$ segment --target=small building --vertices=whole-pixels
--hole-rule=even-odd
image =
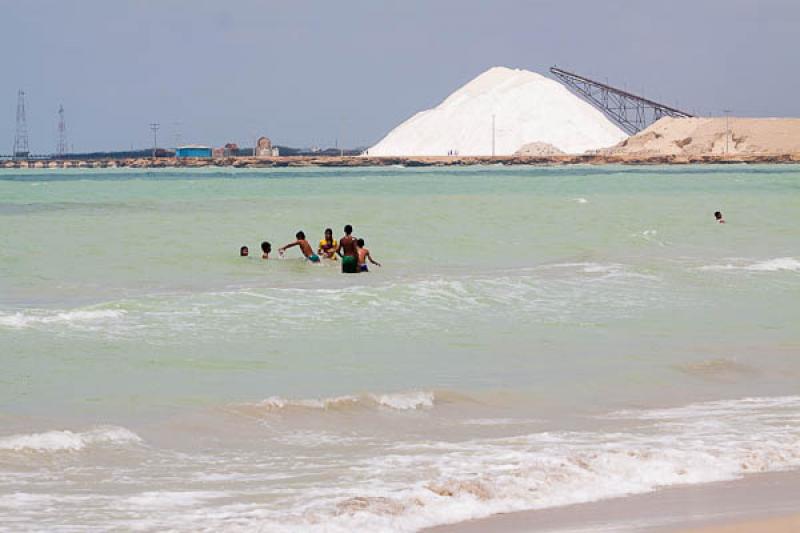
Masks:
[[[272,144],[271,140],[264,136],[258,138],[254,152],[255,157],[269,157],[273,155]]]
[[[212,158],[212,148],[207,146],[199,145],[185,145],[176,148],[176,158]]]

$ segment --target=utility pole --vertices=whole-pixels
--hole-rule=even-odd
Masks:
[[[339,145],[340,151],[340,157],[343,157],[344,148],[342,135],[344,127],[344,118],[340,118],[339,133],[337,141]],[[340,140],[342,140],[341,144],[339,144]]]
[[[731,110],[723,110],[724,115],[725,113],[726,119],[726,127],[725,148],[725,154],[728,154],[729,145],[728,145],[730,133],[729,126],[729,115],[731,112]]]
[[[495,148],[496,134],[495,121],[496,117],[494,113],[492,116],[492,157],[495,157]]]
[[[29,146],[27,126],[25,106],[25,92],[19,89],[16,116],[16,129],[14,141],[13,155],[14,159],[27,159],[29,156]]]
[[[56,151],[56,155],[63,158],[63,157],[68,151],[67,145],[68,147],[67,139],[63,105],[60,105],[58,112],[59,119],[58,124],[58,137]]]
[[[154,160],[156,158],[157,142],[157,132],[160,127],[160,123],[150,123],[150,128],[153,132],[153,140],[154,138],[153,145],[152,156]]]

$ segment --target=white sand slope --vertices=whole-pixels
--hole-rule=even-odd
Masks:
[[[558,82],[530,71],[494,66],[456,91],[435,108],[419,112],[393,130],[366,153],[371,156],[399,156],[446,155],[452,151],[462,156],[492,155],[492,116],[495,115],[495,155],[511,155],[525,145],[532,143],[547,143],[566,153],[574,154],[615,145],[627,137],[625,133],[606,118],[601,112],[571,93]]]

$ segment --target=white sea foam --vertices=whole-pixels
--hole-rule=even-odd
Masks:
[[[584,204],[588,203],[588,200],[586,198],[580,197],[578,198],[576,198],[575,201],[580,204]]]
[[[787,425],[775,414],[799,415],[800,398],[758,398],[693,405],[675,409],[630,411],[623,414],[653,425],[632,431],[612,433],[578,432],[537,433],[523,436],[455,442],[399,443],[392,452],[353,465],[374,479],[383,479],[383,485],[368,484],[335,491],[319,489],[306,496],[318,503],[270,517],[257,521],[262,526],[279,530],[339,531],[358,530],[383,531],[416,531],[425,527],[520,510],[545,508],[648,492],[667,486],[703,483],[733,479],[751,473],[800,468],[800,427]],[[422,477],[411,485],[393,473],[408,473],[417,470]],[[716,424],[721,409],[735,415]],[[680,425],[663,424],[664,420],[682,420]]]
[[[31,452],[46,452],[79,451],[94,445],[112,445],[138,443],[142,441],[138,435],[122,427],[107,426],[97,428],[83,432],[75,432],[67,430],[27,434],[19,434],[0,437],[0,451]]]
[[[716,265],[709,265],[700,267],[700,270],[707,271],[735,271],[768,272],[788,271],[793,272],[800,272],[800,261],[792,257],[783,257],[753,262],[755,263],[746,263],[739,261],[731,263]]]
[[[386,532],[409,531],[506,512],[553,507],[648,492],[664,487],[734,479],[748,474],[800,468],[800,396],[771,398],[750,398],[692,404],[678,408],[635,410],[612,413],[606,419],[626,419],[619,429],[599,431],[555,431],[465,440],[381,440],[374,436],[350,435],[345,453],[340,447],[348,433],[336,430],[280,432],[278,441],[292,446],[291,461],[261,451],[198,459],[195,468],[245,472],[248,476],[221,479],[225,486],[213,485],[216,479],[183,477],[183,484],[162,488],[163,473],[158,473],[140,489],[103,500],[94,510],[81,506],[81,520],[91,511],[95,521],[109,528],[190,531],[199,530],[264,531]],[[20,495],[6,500],[21,503],[13,508],[34,520],[44,504],[49,510],[76,505],[55,494],[54,498]],[[155,461],[172,477],[176,467],[185,471],[194,455],[184,453],[178,461]],[[109,522],[109,508],[124,512],[124,521]],[[259,478],[276,480],[277,485],[252,484]],[[322,471],[337,475],[317,476]],[[633,428],[626,420],[638,421]]]
[[[0,326],[5,326],[13,328],[24,328],[42,324],[74,324],[78,325],[119,319],[125,315],[127,311],[121,310],[80,310],[49,312],[37,310],[22,312],[16,312],[12,314],[0,314]]]
[[[396,410],[410,410],[430,408],[434,406],[435,396],[434,392],[420,391],[410,391],[397,393],[380,394],[346,395],[326,398],[292,399],[276,396],[271,397],[254,404],[249,404],[244,407],[255,407],[265,409],[269,411],[281,411],[293,409],[336,410],[360,407],[365,408],[386,408]]]
[[[434,393],[423,391],[414,392],[374,395],[370,397],[377,402],[379,406],[400,410],[410,410],[434,407]]]

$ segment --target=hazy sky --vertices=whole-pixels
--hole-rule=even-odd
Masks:
[[[268,134],[276,143],[293,146],[332,145],[338,136],[346,146],[370,145],[411,114],[431,106],[487,68],[498,64],[546,73],[553,64],[624,87],[691,112],[719,114],[726,107],[741,115],[800,116],[800,0],[410,0],[318,1],[214,0],[0,0],[2,70],[0,85],[0,153],[12,152],[17,89],[26,90],[31,151],[46,154],[55,150],[58,104],[64,104],[70,144],[78,151],[151,146],[148,122],[161,122],[160,146],[173,146],[176,140],[217,145],[230,141],[249,146],[256,134]]]

